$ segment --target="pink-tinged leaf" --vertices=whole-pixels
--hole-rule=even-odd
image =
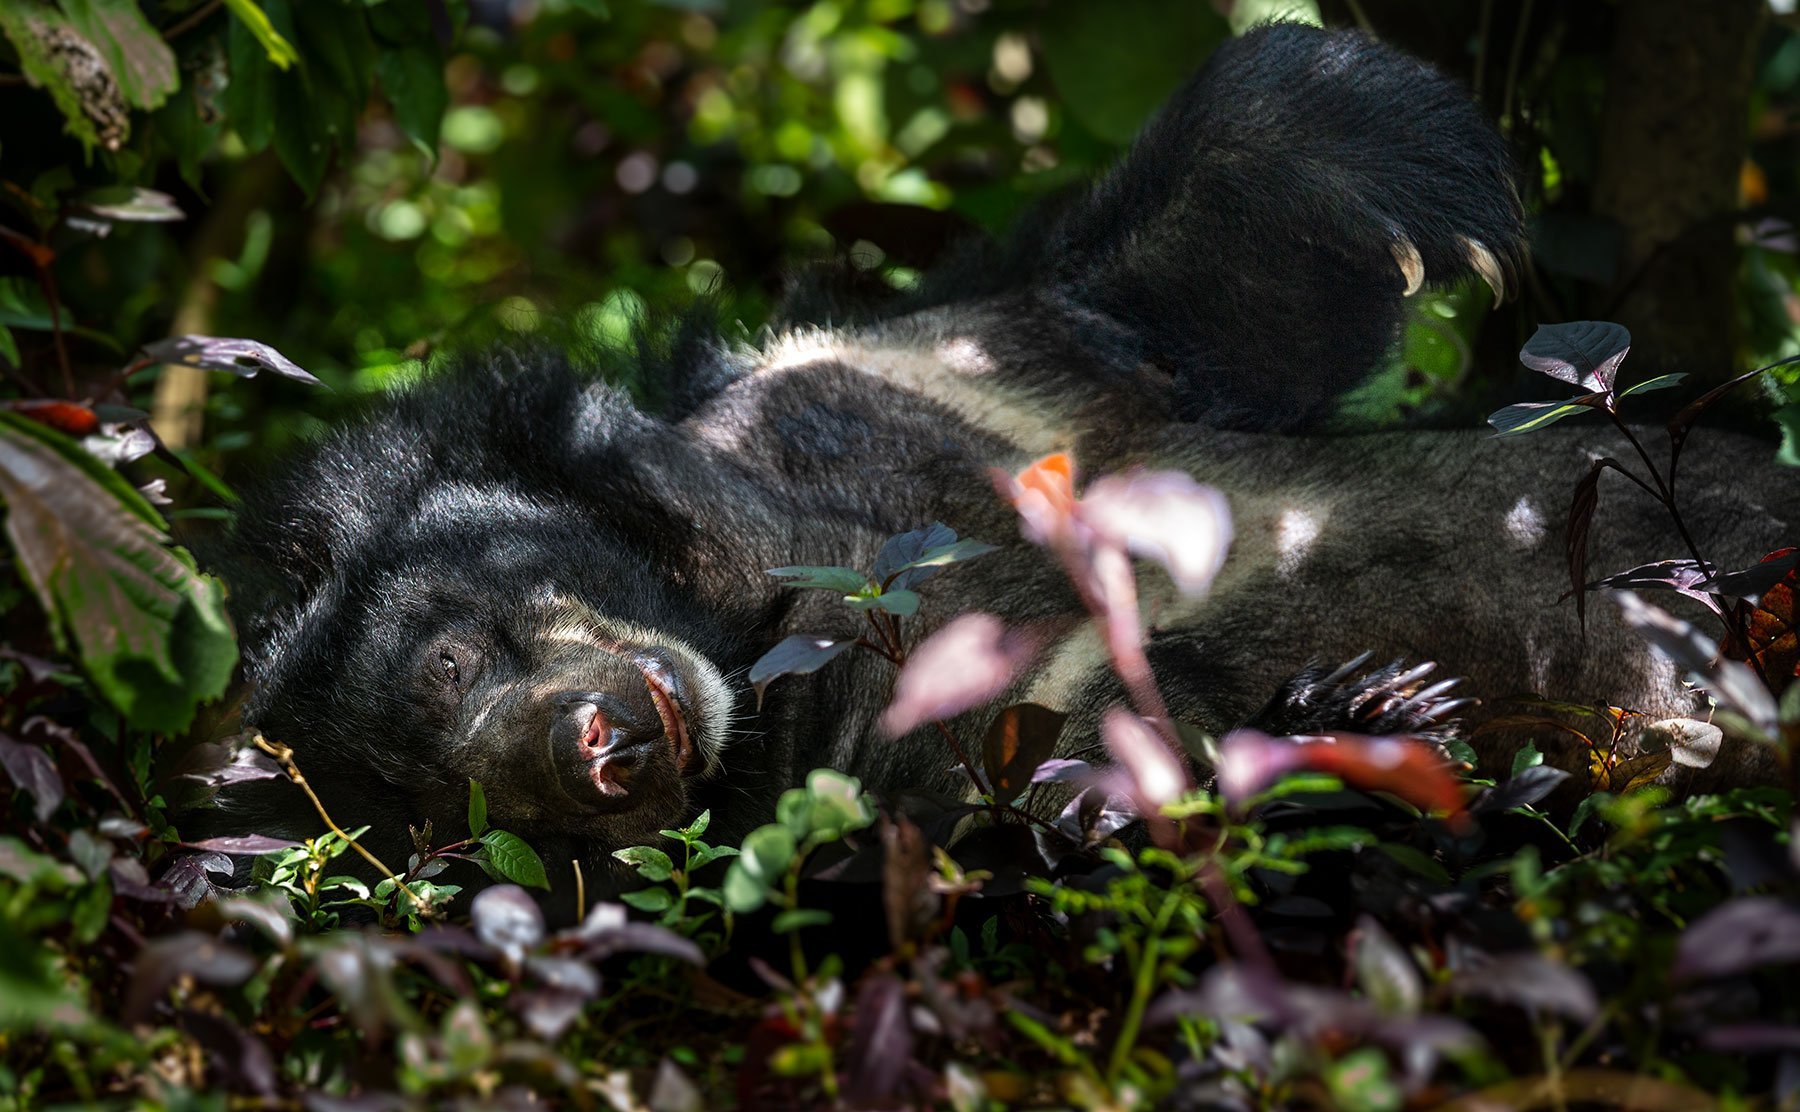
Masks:
[[[1262,791],[1288,772],[1304,770],[1328,773],[1359,789],[1388,792],[1423,810],[1461,816],[1464,810],[1464,793],[1450,765],[1434,746],[1407,737],[1372,737],[1342,733],[1320,740],[1277,739],[1252,729],[1236,730],[1222,741],[1218,784],[1223,796],[1238,803]]]
[[[181,844],[192,850],[216,852],[231,855],[254,856],[263,855],[297,847],[300,842],[261,835],[252,835],[215,837],[195,842]]]
[[[64,798],[64,785],[54,763],[42,749],[34,745],[26,744],[0,733],[0,769],[4,769],[16,787],[30,792],[34,800],[34,814],[39,823],[47,822]]]
[[[1176,800],[1192,786],[1182,759],[1172,748],[1170,742],[1144,719],[1120,707],[1112,707],[1106,713],[1102,722],[1102,737],[1114,758],[1126,771],[1132,784],[1132,794],[1146,815],[1153,815],[1160,807]]]
[[[1521,363],[1558,380],[1592,391],[1612,392],[1620,363],[1629,352],[1631,341],[1629,330],[1614,322],[1575,321],[1541,326],[1520,352]]]
[[[947,719],[988,701],[1004,691],[1022,666],[1034,655],[1034,643],[1023,634],[1008,631],[1001,619],[991,614],[976,612],[957,617],[914,649],[896,681],[894,699],[882,717],[881,728],[890,736],[899,736],[928,721]]]
[[[1103,538],[1137,555],[1161,563],[1184,594],[1204,592],[1220,570],[1232,538],[1230,510],[1224,495],[1176,471],[1143,471],[1129,474],[1103,477],[1091,484],[1075,509],[1076,516]]]
[[[1087,594],[1101,621],[1109,651],[1115,661],[1140,657],[1144,638],[1135,576],[1129,559],[1123,548],[1102,544],[1089,549],[1084,569],[1087,580]]]
[[[322,385],[318,379],[269,346],[252,340],[194,335],[179,335],[145,345],[140,352],[141,357],[157,362],[183,365],[200,369],[225,371],[243,377],[253,377],[264,370],[311,385]]]
[[[1086,761],[1075,759],[1051,759],[1041,763],[1032,774],[1031,783],[1058,783],[1087,781],[1095,775],[1094,767]]]
[[[1750,667],[1737,661],[1720,658],[1717,644],[1689,623],[1646,602],[1633,593],[1623,592],[1615,595],[1627,625],[1638,631],[1659,653],[1685,672],[1689,680],[1707,691],[1722,708],[1738,716],[1766,741],[1774,741],[1780,734],[1780,713],[1775,699]]]

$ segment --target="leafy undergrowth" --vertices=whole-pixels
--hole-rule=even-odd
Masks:
[[[1219,495],[1172,472],[1101,477],[1078,495],[1072,460],[1055,456],[995,484],[1018,510],[1024,534],[1064,567],[1102,631],[1126,697],[1085,740],[1063,714],[1028,703],[1001,708],[977,746],[943,724],[1003,691],[1043,647],[996,615],[964,614],[921,641],[906,628],[931,577],[991,550],[938,524],[891,539],[871,569],[790,566],[771,573],[798,588],[833,591],[868,624],[854,642],[798,635],[774,647],[749,675],[758,689],[857,651],[889,660],[896,683],[881,729],[896,736],[933,723],[970,785],[964,798],[871,794],[846,775],[817,769],[736,847],[709,843],[709,814],[614,855],[642,884],[611,903],[559,892],[576,925],[556,928],[527,889],[548,884],[530,845],[490,823],[481,785],[470,784],[467,838],[440,845],[422,828],[404,870],[376,859],[319,807],[321,834],[301,845],[257,834],[186,841],[175,817],[209,789],[284,775],[311,796],[292,751],[259,737],[180,750],[144,725],[183,726],[206,696],[169,678],[219,671],[213,583],[162,541],[157,511],[61,429],[83,421],[75,407],[0,418],[17,530],[22,506],[58,528],[14,539],[27,579],[4,599],[13,616],[41,605],[41,656],[9,645],[0,660],[0,1024],[0,1108],[106,1104],[187,1107],[957,1108],[1708,1108],[1800,1091],[1800,867],[1789,791],[1767,785],[1677,799],[1656,778],[1717,759],[1726,730],[1786,768],[1800,723],[1792,553],[1722,575],[1698,558],[1642,566],[1584,587],[1679,591],[1706,603],[1725,628],[1724,643],[1626,593],[1625,617],[1714,701],[1714,722],[1526,700],[1488,726],[1536,736],[1502,769],[1479,769],[1422,669],[1307,677],[1309,695],[1342,700],[1345,733],[1283,738],[1244,728],[1215,741],[1171,720],[1147,661],[1130,553],[1161,562],[1177,590],[1204,590],[1223,562],[1231,522]],[[1619,336],[1594,327],[1526,349],[1551,368],[1602,367],[1574,406],[1612,411]],[[1398,719],[1419,736],[1365,736]]]

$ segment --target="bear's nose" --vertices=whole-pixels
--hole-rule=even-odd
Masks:
[[[588,691],[565,692],[555,698],[560,714],[568,720],[579,750],[590,757],[658,738],[663,731],[661,721],[654,713],[646,714],[620,698],[604,692]]]

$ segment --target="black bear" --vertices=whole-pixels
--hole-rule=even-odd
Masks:
[[[1523,244],[1521,210],[1503,143],[1462,92],[1424,66],[1356,34],[1275,24],[1229,43],[1178,93],[1115,170],[1078,196],[1035,213],[1006,245],[971,244],[914,290],[877,303],[803,280],[786,319],[753,348],[690,328],[646,369],[669,403],[653,414],[554,353],[521,347],[461,357],[314,444],[245,502],[230,577],[253,690],[247,719],[290,746],[341,824],[373,823],[372,844],[403,859],[407,822],[459,827],[470,777],[484,783],[492,821],[534,839],[547,862],[583,859],[594,877],[611,853],[710,805],[722,840],[763,821],[776,795],[814,765],[841,768],[874,787],[961,787],[936,739],[882,740],[874,727],[892,681],[887,664],[857,655],[773,686],[757,709],[743,677],[750,663],[790,632],[836,632],[852,619],[822,593],[781,588],[764,569],[792,563],[868,566],[887,537],[935,520],[1003,548],[934,582],[915,635],[975,606],[1069,634],[1011,694],[1070,711],[1079,738],[1117,693],[1097,638],[1057,568],[1026,543],[987,475],[1066,448],[1093,474],[1145,463],[1185,470],[1228,494],[1238,539],[1222,575],[1202,602],[1159,597],[1152,657],[1175,714],[1216,730],[1245,720],[1286,675],[1365,651],[1437,662],[1488,695],[1533,690],[1654,709],[1689,707],[1693,697],[1609,613],[1591,615],[1585,643],[1558,595],[1562,495],[1585,459],[1619,452],[1607,431],[1560,426],[1520,446],[1473,432],[1306,436],[1392,342],[1407,293],[1478,273],[1500,292],[1516,280]],[[1684,475],[1699,530],[1727,528],[1745,563],[1774,545],[1800,505],[1793,483],[1757,482],[1762,447],[1723,438]],[[1597,535],[1594,567],[1624,567],[1676,549],[1655,506],[1611,515]],[[257,784],[231,801],[246,825],[311,832],[315,821],[291,787]]]

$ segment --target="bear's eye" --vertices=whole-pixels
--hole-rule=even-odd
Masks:
[[[458,663],[454,656],[448,652],[441,652],[439,658],[439,663],[442,676],[452,686],[458,685],[460,681],[460,671]]]
[[[441,641],[429,647],[419,663],[421,682],[426,689],[438,698],[459,702],[477,679],[482,671],[483,655],[478,648],[458,641]]]

